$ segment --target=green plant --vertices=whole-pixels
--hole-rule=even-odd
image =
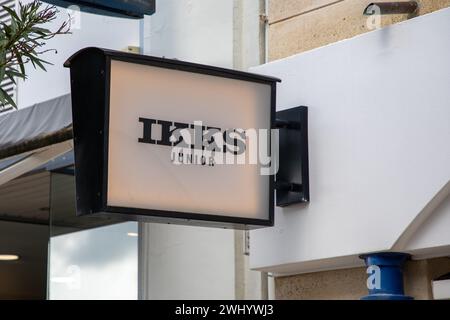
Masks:
[[[34,1],[27,4],[19,3],[17,12],[3,5],[3,9],[10,15],[11,20],[10,24],[0,23],[0,83],[7,77],[16,84],[16,78],[26,79],[27,77],[25,66],[29,61],[36,68],[46,71],[45,64],[52,64],[38,57],[42,54],[53,49],[47,49],[40,51],[45,45],[47,41],[60,34],[65,34],[69,32],[70,27],[68,21],[63,22],[57,30],[51,31],[41,26],[56,19],[58,11],[54,5],[42,6],[41,1]],[[17,107],[14,101],[3,88],[0,88],[0,108],[9,104],[16,108]]]

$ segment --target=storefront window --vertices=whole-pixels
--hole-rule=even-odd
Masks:
[[[138,228],[135,222],[123,222],[105,217],[77,217],[75,213],[75,194],[74,177],[70,168],[63,171],[51,174],[50,223],[49,266],[48,299],[137,299],[138,287],[137,269],[138,259]]]

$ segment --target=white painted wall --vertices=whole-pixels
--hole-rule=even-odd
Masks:
[[[229,230],[146,223],[143,229],[143,234],[147,249],[144,255],[145,261],[146,293],[143,298],[150,299],[234,299],[235,295],[234,268],[234,252],[233,231]]]
[[[406,250],[410,252],[413,252],[416,258],[426,258],[440,256],[450,256],[450,196],[447,196],[444,201],[442,201],[435,211],[421,224],[412,236],[405,246]]]
[[[233,64],[233,0],[212,1],[208,0],[166,0],[157,2],[156,13],[149,18],[150,24],[150,32],[147,28],[144,32],[148,41],[143,53],[163,57],[232,68]]]
[[[254,68],[252,71],[278,77],[284,81],[279,85],[277,108],[280,110],[301,105],[309,106],[309,141],[311,202],[307,205],[296,205],[286,208],[276,208],[274,228],[252,231],[251,268],[284,274],[340,268],[361,264],[357,254],[392,249],[415,252],[425,246],[450,246],[449,229],[450,206],[446,202],[436,211],[436,207],[450,192],[450,115],[450,39],[444,30],[450,30],[450,8],[440,11],[334,44]],[[427,220],[422,232],[406,246],[396,242],[409,230],[417,230],[416,224]],[[442,252],[434,251],[434,255],[450,254],[448,248]]]
[[[119,50],[125,49],[129,46],[139,46],[139,20],[126,19],[109,17],[85,13],[81,13],[80,19],[76,21],[79,25],[79,29],[73,28],[71,34],[58,36],[48,42],[46,49],[56,49],[58,53],[50,52],[43,55],[43,59],[54,64],[48,67],[48,72],[34,69],[31,64],[27,64],[28,79],[25,81],[20,81],[18,87],[18,104],[19,108],[26,107],[70,92],[70,86],[69,69],[63,67],[63,63],[74,53],[80,49],[89,46],[96,46]],[[49,28],[53,30],[57,28],[68,17],[66,9],[60,8],[60,12],[56,20],[49,24]],[[32,2],[29,0],[23,1],[23,3]]]

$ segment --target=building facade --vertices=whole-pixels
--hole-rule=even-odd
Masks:
[[[20,111],[52,110],[58,125],[45,127],[44,133],[52,135],[66,134],[71,125],[69,70],[62,65],[74,53],[84,47],[93,46],[176,59],[275,76],[282,79],[278,92],[278,110],[306,104],[310,111],[310,162],[311,204],[275,209],[275,227],[250,232],[245,231],[106,220],[87,220],[75,216],[74,168],[71,137],[23,152],[10,153],[10,140],[0,141],[0,253],[18,253],[20,260],[6,264],[0,261],[0,279],[7,284],[0,289],[0,298],[110,299],[359,299],[368,294],[368,281],[371,275],[360,255],[382,252],[398,252],[412,255],[403,268],[405,295],[418,299],[448,298],[447,275],[450,271],[450,214],[448,126],[448,71],[450,0],[421,0],[414,14],[364,16],[363,11],[372,1],[348,0],[269,0],[183,1],[157,1],[156,14],[136,21],[72,11],[73,33],[50,40],[48,46],[58,51],[45,53],[44,59],[53,63],[45,74],[29,68],[29,78],[14,88]],[[62,8],[55,26],[68,17]],[[427,152],[414,152],[418,147],[410,141],[416,141]],[[0,116],[0,124],[13,119]],[[20,148],[24,141],[14,138]],[[431,111],[420,108],[427,103]]]
[[[359,299],[367,294],[367,270],[358,254],[380,251],[404,251],[413,255],[404,268],[405,294],[416,299],[433,299],[433,281],[448,273],[450,264],[448,242],[444,235],[449,227],[448,178],[443,180],[422,205],[428,204],[429,211],[421,207],[397,232],[392,230],[395,219],[390,217],[384,225],[378,222],[386,215],[400,215],[401,205],[397,206],[394,199],[380,195],[380,207],[364,196],[366,183],[352,177],[359,174],[368,179],[376,179],[355,167],[346,167],[352,160],[343,156],[334,144],[320,135],[316,143],[330,144],[330,155],[317,150],[322,157],[332,157],[338,165],[330,165],[330,169],[347,173],[349,177],[328,172],[330,181],[322,180],[328,165],[319,159],[310,160],[310,170],[317,171],[318,177],[311,176],[311,211],[300,208],[278,211],[279,224],[271,231],[255,231],[252,238],[251,266],[273,274],[275,278],[275,298],[280,299]],[[357,133],[359,129],[352,124],[353,110],[344,108],[342,104],[360,103],[359,108],[385,104],[392,108],[409,100],[401,84],[391,83],[387,86],[383,85],[391,77],[408,84],[407,78],[414,79],[411,89],[425,96],[424,83],[448,83],[448,78],[443,71],[439,80],[433,80],[433,65],[427,57],[435,56],[434,51],[443,50],[441,39],[448,38],[447,25],[449,1],[418,1],[419,7],[415,13],[374,16],[366,16],[362,14],[371,1],[275,1],[269,1],[268,22],[268,59],[274,63],[251,70],[282,77],[280,107],[287,107],[291,104],[309,104],[312,118],[315,103],[324,108],[326,103],[331,103],[348,115],[336,116],[335,121],[343,121]],[[322,206],[322,210],[331,210],[330,214],[314,211],[314,201],[323,202],[325,197],[332,197],[333,184],[342,189],[336,193],[338,203],[349,203],[347,205],[326,208]],[[345,184],[332,179],[345,179],[364,189],[361,195],[345,195]],[[427,105],[448,109],[448,97],[440,86],[438,98]],[[413,71],[408,76],[400,61],[390,61],[396,49],[407,60]],[[448,157],[448,146],[436,142],[434,153],[438,157]],[[425,37],[434,38],[434,48],[427,54]],[[358,101],[358,93],[348,94],[347,90],[362,91],[368,98]],[[383,156],[376,161],[370,170],[389,170],[379,166]],[[400,174],[398,170],[385,178],[392,183]],[[357,207],[362,211],[350,219],[348,212]],[[383,239],[366,246],[364,238]],[[342,95],[333,96],[330,86],[342,91]],[[396,99],[393,90],[401,90],[404,98]],[[408,125],[413,127],[413,115],[407,113]],[[336,101],[317,98],[321,95],[332,97]],[[345,135],[343,127],[332,133]],[[315,135],[320,133],[311,130],[309,144]],[[366,210],[372,211],[377,217],[371,219]],[[297,76],[293,70],[305,73],[305,77]],[[352,145],[345,145],[346,151],[352,152]],[[337,228],[339,232],[331,232],[330,224]],[[375,105],[363,101],[375,99]],[[366,64],[359,59],[366,59],[373,62]],[[301,215],[317,215],[317,219]],[[358,220],[358,216],[364,216],[365,222]],[[378,181],[381,190],[387,187]],[[445,170],[440,173],[442,177],[448,174]],[[392,210],[388,206],[395,206],[398,211]],[[330,239],[321,238],[327,233]],[[379,152],[389,152],[380,147]],[[392,159],[392,164],[402,165]],[[379,130],[388,130],[386,125]],[[442,55],[439,61],[446,61]],[[339,219],[348,225],[341,225]],[[344,67],[335,67],[342,63]],[[376,207],[379,212],[371,210]],[[444,47],[448,50],[448,42]]]

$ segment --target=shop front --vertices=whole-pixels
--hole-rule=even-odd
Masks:
[[[74,171],[75,170],[71,136],[71,110],[70,95],[65,95],[1,117],[1,153],[7,158],[1,161],[0,222],[0,253],[16,258],[0,262],[0,275],[2,282],[0,297],[6,299],[137,299],[138,293],[137,265],[138,261],[138,230],[137,223],[128,223],[112,218],[84,218],[76,216]]]
[[[292,31],[314,24],[298,24],[297,16],[318,21],[318,10],[338,10],[346,1],[334,2],[292,15],[288,8],[271,1],[272,20],[257,22],[268,26],[270,41],[257,51],[258,55],[267,48],[270,62],[253,64],[250,73],[209,65],[96,48],[77,47],[67,58],[64,77],[71,92],[0,117],[0,283],[0,298],[63,299],[260,298],[291,299],[448,299],[450,263],[450,129],[449,52],[450,8],[444,9],[325,46],[318,37],[292,40]],[[232,16],[229,26],[243,25]],[[234,41],[227,54],[239,49]]]

